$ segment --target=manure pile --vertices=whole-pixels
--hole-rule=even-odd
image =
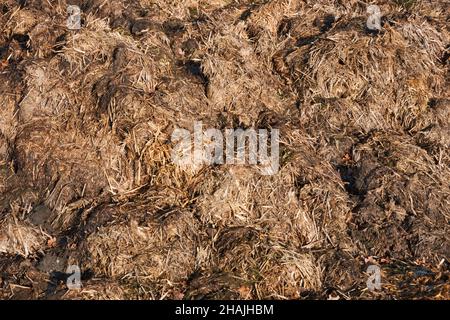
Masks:
[[[212,0],[66,0],[0,0],[0,299],[397,299],[408,298],[449,299],[450,139],[450,2],[446,0],[383,0],[367,2],[354,0]],[[255,166],[222,164],[178,167],[172,160],[174,129],[183,128],[192,131],[194,123],[201,121],[204,128],[280,130],[279,172],[264,176]],[[381,31],[367,29],[368,5],[377,4],[381,10]],[[370,291],[367,287],[369,265],[377,265],[381,269],[382,290]],[[81,29],[69,30],[67,5],[77,5],[81,11]],[[72,275],[66,267],[79,266],[82,290],[68,290],[66,282]]]

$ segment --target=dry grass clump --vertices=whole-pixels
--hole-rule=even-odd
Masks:
[[[87,249],[90,253],[90,258],[87,262],[86,267],[92,266],[92,270],[96,275],[114,279],[131,279],[144,284],[161,279],[169,285],[185,280],[195,269],[196,258],[195,253],[195,236],[197,232],[193,218],[189,213],[181,213],[174,209],[173,212],[164,213],[168,216],[155,217],[155,221],[144,223],[132,220],[123,225],[103,226],[87,239]]]
[[[374,119],[372,123],[362,125],[354,122],[359,120],[357,112],[355,119],[346,119],[349,125],[355,125],[360,131],[363,126],[365,131],[377,128],[389,129],[398,128],[412,132],[417,132],[430,125],[429,116],[428,101],[434,96],[442,94],[444,73],[441,67],[437,65],[437,53],[444,49],[444,43],[437,32],[428,37],[433,39],[432,45],[414,40],[417,35],[426,33],[428,29],[410,24],[401,30],[387,29],[384,34],[375,39],[368,36],[361,36],[353,30],[345,31],[338,31],[339,26],[325,39],[318,39],[306,53],[306,64],[301,47],[299,51],[300,57],[295,57],[295,50],[289,58],[293,61],[293,68],[299,73],[301,86],[299,90],[307,104],[322,100],[349,100],[357,104],[352,108],[360,108],[363,113]],[[422,61],[418,66],[415,61]]]
[[[0,253],[5,253],[11,255],[19,255],[25,257],[27,257],[39,250],[45,245],[48,235],[34,227],[26,223],[21,222],[13,216],[2,221],[1,227],[0,246]]]
[[[35,1],[21,6],[13,0],[0,3],[0,245],[0,296],[6,298],[115,299],[271,299],[324,298],[337,295],[342,298],[400,298],[409,297],[448,298],[444,279],[448,277],[450,146],[447,2],[378,0],[383,15],[381,32],[367,30],[367,6],[358,0],[184,1],[141,0],[123,1]],[[179,167],[171,161],[171,134],[177,127],[192,130],[195,121],[202,121],[204,128],[236,128],[281,129],[280,173],[263,177],[257,167],[224,165]],[[364,289],[368,262],[381,265],[386,288],[377,296]],[[81,266],[83,287],[81,291],[67,291],[64,284],[68,274],[55,261]],[[79,5],[84,13],[82,30],[71,31],[66,28],[67,3]],[[401,284],[409,278],[411,286]]]
[[[220,185],[207,187],[214,191],[199,198],[200,216],[203,223],[211,226],[212,248],[204,248],[210,255],[210,263],[217,265],[220,269],[234,273],[243,283],[252,284],[258,288],[255,298],[284,298],[297,295],[306,290],[317,290],[321,285],[323,277],[320,264],[311,252],[319,249],[324,250],[328,247],[348,251],[352,251],[352,246],[345,232],[345,222],[350,212],[348,205],[348,198],[338,176],[332,171],[325,171],[318,160],[313,157],[309,158],[304,153],[297,151],[292,160],[280,173],[276,178],[259,176],[255,171],[238,169],[223,174]],[[310,167],[321,168],[316,171]],[[280,197],[285,201],[279,202]],[[273,283],[279,284],[274,288]]]

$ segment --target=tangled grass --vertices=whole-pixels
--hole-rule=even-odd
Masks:
[[[99,1],[95,0],[25,1],[3,0],[0,9],[0,296],[6,299],[23,298],[102,299],[286,299],[339,297],[343,299],[404,298],[448,299],[450,191],[449,43],[448,2],[382,0],[371,3],[379,5],[383,14],[381,32],[367,30],[367,3],[355,0],[174,1],[164,0]],[[281,170],[276,176],[262,176],[251,166],[208,166],[181,168],[171,162],[171,134],[176,127],[190,129],[196,120],[212,128],[278,128],[281,133]],[[64,270],[55,261],[81,266],[83,287],[81,291],[67,291]],[[381,265],[384,287],[380,293],[369,292],[366,287],[368,263]],[[66,4],[78,5],[82,11],[82,28],[76,32],[66,28]]]

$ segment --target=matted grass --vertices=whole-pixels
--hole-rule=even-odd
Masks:
[[[367,4],[357,0],[175,1],[150,0],[114,1],[31,1],[20,7],[16,0],[4,0],[0,5],[0,290],[1,298],[120,299],[258,299],[339,298],[343,299],[406,298],[448,299],[450,191],[449,48],[448,1],[377,1],[383,15],[381,32],[367,30]],[[171,134],[176,127],[192,130],[195,121],[202,121],[205,128],[279,128],[281,140],[281,168],[277,175],[263,176],[252,166],[223,166],[177,167],[171,160]],[[367,265],[376,263],[382,268],[383,290],[373,294],[366,289]],[[63,265],[80,265],[83,285],[82,291],[67,291]],[[66,4],[81,6],[83,27],[76,32],[66,29]]]

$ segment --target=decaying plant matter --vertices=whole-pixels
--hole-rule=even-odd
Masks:
[[[95,0],[29,1],[1,0],[0,13],[0,298],[120,299],[278,299],[321,298],[362,299],[381,298],[449,298],[450,139],[449,50],[449,1],[407,1],[267,0],[255,1]],[[211,128],[278,128],[281,136],[280,173],[264,177],[253,167],[225,165],[182,168],[171,162],[171,134],[176,127],[191,129],[196,120]],[[382,268],[383,290],[373,293],[366,290],[367,265],[376,263]],[[66,265],[79,265],[82,271],[82,291],[66,290]],[[381,31],[367,30],[368,4],[378,4],[383,14]],[[83,13],[81,30],[68,30],[66,24],[68,4],[78,5]]]

